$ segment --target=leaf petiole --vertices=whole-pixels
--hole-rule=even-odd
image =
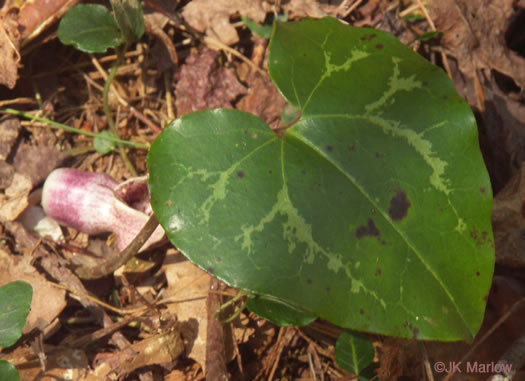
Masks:
[[[37,121],[48,124],[50,128],[62,129],[66,131],[75,133],[96,138],[126,145],[139,149],[144,149],[149,150],[150,146],[147,144],[129,141],[120,139],[112,136],[99,134],[81,130],[52,120],[9,108],[0,109],[0,113],[10,114],[11,115],[20,116],[30,120]]]

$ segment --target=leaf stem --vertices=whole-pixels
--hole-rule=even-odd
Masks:
[[[118,255],[113,258],[92,267],[80,267],[75,269],[75,273],[82,279],[97,279],[112,273],[121,266],[128,262],[133,256],[135,256],[153,233],[159,224],[159,223],[155,215],[153,214],[131,243]]]
[[[8,108],[0,109],[0,113],[4,113],[17,116],[20,116],[33,121],[37,121],[48,124],[52,128],[60,129],[78,134],[110,141],[140,149],[149,149],[149,145],[120,139],[116,137],[99,135],[99,134],[81,130],[46,118],[37,116],[14,109]]]
[[[127,45],[126,43],[123,49],[118,49],[117,59],[112,66],[111,70],[105,83],[103,95],[103,107],[107,122],[111,132],[115,137],[118,137],[118,131],[116,127],[110,110],[109,103],[109,93],[111,85],[119,67],[123,62],[125,54],[127,50]],[[123,146],[117,143],[118,145],[118,150],[121,156],[132,175],[132,176],[137,177],[137,172],[129,159]]]

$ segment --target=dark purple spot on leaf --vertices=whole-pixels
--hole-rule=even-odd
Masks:
[[[219,257],[217,257],[216,260],[217,263],[220,263],[221,262],[221,258]]]
[[[444,100],[448,100],[448,96],[447,95],[443,95],[442,97]]]
[[[380,234],[374,222],[370,217],[367,222],[367,226],[361,226],[356,229],[355,233],[357,238],[360,239],[366,236],[369,236],[378,237]]]
[[[328,287],[325,289],[326,293],[330,293],[330,287]]]
[[[303,170],[301,170],[301,174],[304,175],[306,174],[306,172],[303,168]]]
[[[429,85],[427,81],[423,81],[422,84],[422,86],[427,87]]]
[[[237,176],[240,180],[241,179],[245,177],[245,175],[244,171],[241,170],[237,172]]]
[[[407,216],[407,212],[411,204],[407,198],[405,192],[399,189],[396,194],[390,201],[390,206],[388,211],[390,216],[392,220],[397,221],[402,219]]]
[[[331,152],[333,151],[333,146],[328,144],[327,146],[326,144],[326,151]]]
[[[383,49],[384,47],[384,45],[382,44],[378,44],[374,47],[376,47],[376,49]]]
[[[309,284],[312,284],[312,279],[307,279],[307,283]]]
[[[476,273],[476,276],[480,276],[480,272],[478,270]]]
[[[360,314],[363,315],[364,315],[364,310],[361,308],[359,311]]]
[[[369,41],[375,38],[376,36],[376,34],[367,34],[369,35],[365,35],[361,37],[360,36],[360,40],[365,41]]]
[[[485,187],[481,187],[480,190],[481,193],[485,193],[486,191]]]
[[[379,276],[383,273],[382,272],[381,268],[377,268],[375,274],[375,276]]]
[[[271,170],[269,170],[268,173],[271,174],[274,172]]]
[[[165,207],[170,207],[174,204],[173,203],[171,200],[167,200],[169,201],[166,201],[165,205],[167,206]]]
[[[382,157],[382,154],[378,152],[376,152],[375,155],[376,158],[378,158]]]

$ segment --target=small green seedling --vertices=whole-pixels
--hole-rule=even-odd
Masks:
[[[250,30],[255,34],[265,39],[269,39],[271,36],[273,28],[273,21],[281,21],[285,22],[288,19],[287,14],[283,13],[274,16],[272,13],[262,25],[253,20],[247,17],[242,16],[241,19]]]
[[[104,110],[112,136],[117,137],[117,131],[109,107],[108,96],[110,87],[118,68],[122,64],[126,50],[130,44],[140,39],[144,32],[144,19],[141,2],[137,0],[111,0],[113,15],[104,5],[92,4],[79,4],[69,10],[61,20],[58,29],[58,37],[63,44],[73,46],[77,49],[89,53],[105,53],[109,47],[117,49],[118,57],[112,67],[104,88]],[[106,139],[94,139],[94,147],[99,153],[104,154],[111,152],[115,147],[114,143]],[[120,146],[120,152],[131,170],[130,165],[124,150]]]
[[[334,357],[337,364],[339,366],[343,369],[359,377],[360,381],[369,380],[373,378],[373,372],[375,365],[373,362],[375,352],[373,346],[366,336],[358,332],[344,331],[338,338],[336,344]]]
[[[30,310],[33,290],[30,284],[20,281],[16,281],[0,287],[0,347],[4,348],[9,347],[16,343],[22,335],[26,320]],[[17,369],[10,363],[4,360],[0,360],[0,379],[7,381],[19,381],[19,377]]]
[[[377,30],[347,26],[332,18],[275,23],[270,43],[268,67],[272,80],[291,106],[301,111],[292,126],[277,134],[256,116],[236,110],[216,109],[184,115],[166,127],[153,144],[148,156],[149,182],[153,210],[173,244],[195,264],[232,286],[324,319],[347,329],[408,338],[449,341],[473,339],[480,327],[495,264],[491,220],[492,195],[490,181],[481,155],[474,116],[445,73],[400,43],[394,36]],[[255,308],[264,316],[282,309],[258,304]]]

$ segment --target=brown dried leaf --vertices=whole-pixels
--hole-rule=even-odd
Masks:
[[[66,12],[81,0],[34,0],[32,1],[25,1],[20,10],[18,21],[20,25],[19,29],[22,31],[22,45],[25,45],[36,37],[49,26],[53,24],[61,18]]]
[[[25,143],[21,144],[16,153],[13,164],[17,172],[26,175],[31,181],[33,185],[37,185],[44,181],[48,174],[60,164],[68,155],[51,147],[40,146],[36,147]]]
[[[179,355],[184,351],[184,346],[178,330],[175,328],[167,332],[149,337],[134,344],[124,350],[117,352],[109,357],[108,360],[99,365],[92,374],[103,379],[109,379],[111,374],[115,374],[117,377],[121,377],[132,372],[136,369],[152,365],[161,364],[169,364],[176,360]]]
[[[68,380],[84,380],[89,368],[88,363],[88,359],[84,351],[80,349],[61,348],[54,348],[46,343],[46,371],[43,375],[42,370],[39,360],[35,358],[35,353],[31,347],[27,346],[19,346],[12,352],[3,357],[4,360],[8,361],[17,367],[19,374],[21,380],[34,380],[45,381]]]
[[[266,122],[271,128],[279,127],[281,111],[287,103],[268,77],[264,77],[257,73],[253,73],[246,79],[249,86],[248,94],[241,99],[237,106],[238,109],[249,112],[257,116]]]
[[[237,79],[235,75],[230,69],[220,66],[216,61],[218,52],[205,48],[200,55],[193,55],[187,58],[186,62],[176,76],[177,82],[175,90],[177,112],[179,116],[187,113],[206,109],[223,107],[228,108],[232,108],[231,102],[247,91],[244,87]]]
[[[0,250],[0,286],[16,280],[21,280],[29,283],[33,289],[33,295],[30,312],[24,329],[24,333],[28,333],[36,327],[42,330],[56,318],[66,306],[65,295],[65,291],[61,289],[51,286],[41,274],[31,265],[32,257],[28,255],[18,256],[14,256]]]
[[[18,137],[20,129],[20,125],[19,120],[14,118],[10,118],[0,122],[0,160],[6,160],[12,149],[12,148]]]
[[[226,45],[231,45],[237,43],[239,39],[237,32],[234,27],[230,22],[230,16],[235,15],[241,15],[262,23],[266,15],[266,11],[263,7],[264,3],[259,0],[193,0],[183,10],[182,14],[187,23],[201,33],[205,33],[209,36],[218,39]]]
[[[288,16],[289,19],[295,19],[308,17],[315,18],[321,18],[329,15],[321,8],[320,2],[316,0],[290,0],[282,5],[283,9]]]
[[[4,161],[0,161],[0,190],[3,190],[10,186],[11,183],[15,172],[13,167]]]
[[[451,52],[458,61],[460,70],[470,78],[474,77],[476,69],[494,69],[512,78],[521,88],[525,90],[525,59],[519,56],[508,48],[505,39],[505,33],[515,11],[512,0],[431,0],[428,5],[430,15],[435,24],[437,29],[443,33],[441,41],[442,46]]]
[[[207,325],[207,313],[206,302],[210,281],[210,275],[200,269],[189,261],[184,259],[180,254],[168,254],[163,265],[168,283],[168,286],[163,297],[176,300],[181,302],[171,303],[168,304],[168,311],[177,316],[178,320],[181,324],[181,331],[186,343],[186,350],[187,356],[198,362],[205,372],[206,352]]]
[[[523,214],[525,198],[525,163],[523,163],[520,170],[495,197],[492,216],[492,221],[496,250],[496,259],[498,263],[511,267],[525,267],[525,219]]]
[[[21,36],[18,29],[17,14],[15,10],[8,10],[3,12],[0,18],[2,22],[0,26],[0,50],[2,53],[0,56],[0,83],[11,89],[15,87],[18,76],[18,66],[20,59],[19,49]]]
[[[5,194],[0,194],[0,221],[13,221],[18,218],[21,213],[28,207],[28,197],[32,187],[31,180],[26,176],[19,173],[14,173],[10,186],[5,190]]]

